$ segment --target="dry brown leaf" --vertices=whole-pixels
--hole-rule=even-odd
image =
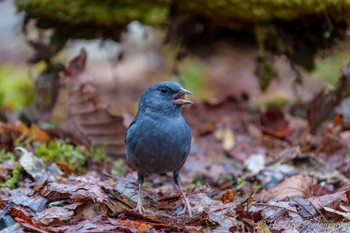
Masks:
[[[269,231],[269,226],[263,221],[259,221],[261,222],[258,222],[257,226],[254,228],[255,232],[260,233],[271,233],[270,229]]]
[[[34,140],[35,141],[46,143],[50,141],[51,139],[51,138],[48,133],[47,133],[41,129],[40,128],[37,124],[33,123],[30,127],[27,127],[23,122],[19,121],[15,123],[18,128],[22,133],[24,135]]]
[[[57,164],[52,164],[49,166],[45,166],[40,158],[37,157],[22,147],[16,147],[16,151],[20,151],[21,155],[19,162],[25,171],[35,179],[42,178],[42,177],[54,179],[57,179],[61,177],[62,173],[56,165]]]
[[[263,133],[279,138],[284,138],[292,133],[289,127],[289,122],[286,120],[283,112],[279,110],[268,109],[264,114],[262,114],[260,119],[261,125],[261,129]]]
[[[329,115],[340,102],[348,96],[350,95],[350,68],[348,67],[343,69],[342,76],[338,81],[336,89],[331,92],[327,93],[324,89],[319,92],[309,104],[307,119],[310,126],[311,132],[315,133],[320,125]]]
[[[86,73],[84,72],[87,56],[86,51],[82,50],[78,56],[71,60],[64,71],[60,73],[61,79],[65,80],[68,91],[68,104],[70,116],[81,136],[85,145],[88,146],[92,145],[104,148],[108,155],[119,157],[124,156],[125,152],[125,148],[124,137],[126,130],[125,126],[123,124],[123,117],[112,114],[107,104],[102,100],[94,87],[90,84]]]
[[[35,212],[39,212],[44,210],[48,201],[47,199],[37,194],[36,193],[35,195],[33,190],[28,188],[19,188],[9,191],[10,196],[9,201],[14,204],[23,206],[28,207],[33,211]]]
[[[12,207],[10,207],[9,214],[14,218],[18,218],[29,224],[33,224],[33,223],[30,217],[25,214],[24,212],[16,208]]]
[[[292,197],[291,198],[291,204],[294,205],[300,215],[304,218],[309,218],[317,214],[316,213],[315,207],[312,206],[309,201],[299,196],[294,196]]]
[[[348,213],[340,211],[327,207],[323,207],[323,209],[329,212],[334,213],[343,217],[347,220],[350,220],[350,213]]]
[[[280,184],[275,187],[268,190],[262,192],[256,196],[257,200],[264,202],[266,202],[270,200],[274,200],[276,201],[285,199],[286,197],[297,196],[306,197],[310,195],[311,193],[312,188],[313,178],[303,175],[296,175],[286,179]]]
[[[61,180],[61,182],[50,182],[40,190],[41,195],[47,198],[51,201],[59,200],[69,198],[73,199],[75,202],[82,201],[92,200],[94,201],[101,202],[105,201],[108,197],[106,193],[102,190],[101,186],[97,183],[87,183],[74,180],[69,180]]]
[[[286,213],[296,213],[295,207],[290,206],[289,203],[290,202],[282,201],[269,201],[268,203],[263,206],[265,207],[261,210],[260,214],[262,215],[262,219],[263,219],[270,222],[274,222],[282,218],[288,214]],[[255,203],[255,205],[258,205],[260,203]],[[262,205],[265,203],[261,204]]]
[[[38,212],[34,219],[35,222],[39,222],[45,225],[48,225],[56,219],[62,222],[65,221],[69,220],[74,215],[74,211],[63,207],[54,206],[41,212]]]
[[[21,135],[21,131],[15,126],[11,124],[8,124],[0,122],[0,148],[4,149],[9,151],[13,149],[15,140]]]
[[[222,203],[233,202],[235,197],[238,193],[238,192],[239,191],[235,190],[229,189],[231,190],[228,190],[222,194],[219,198],[219,199]]]
[[[350,175],[350,156],[349,158],[350,150],[350,146],[348,141],[341,138],[337,135],[329,133],[324,133],[322,136],[315,153],[319,154],[326,162],[330,167],[336,169],[342,173],[346,176]]]
[[[331,194],[329,194],[317,197],[312,197],[308,198],[308,200],[316,209],[320,209],[328,206],[335,203],[339,203],[342,201],[348,201],[348,197],[347,196],[346,191],[341,191]]]

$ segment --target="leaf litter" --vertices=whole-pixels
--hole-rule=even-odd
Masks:
[[[338,118],[329,124],[341,126],[334,130],[319,127],[324,120],[326,111],[320,111],[321,115],[309,114],[308,119],[312,131],[321,130],[320,134],[309,134],[310,127],[284,111],[273,109],[256,112],[250,111],[246,100],[230,97],[218,102],[202,102],[188,108],[183,112],[193,131],[193,144],[191,154],[183,169],[183,180],[187,187],[187,194],[195,214],[190,218],[183,214],[183,206],[180,196],[171,185],[171,175],[154,176],[146,183],[143,195],[144,204],[150,212],[143,214],[135,213],[137,194],[136,173],[127,167],[128,176],[124,177],[111,176],[105,169],[110,161],[124,156],[124,143],[125,123],[130,121],[130,114],[112,115],[108,104],[89,81],[89,75],[85,70],[86,52],[82,51],[79,56],[73,59],[61,74],[69,94],[68,99],[69,119],[75,128],[70,129],[70,134],[60,133],[68,129],[58,129],[54,135],[37,125],[33,128],[25,128],[23,124],[0,121],[0,144],[4,151],[0,156],[15,150],[15,144],[22,142],[19,155],[12,156],[15,160],[2,160],[0,182],[12,179],[11,173],[17,166],[22,168],[15,188],[10,189],[4,185],[0,190],[0,200],[1,232],[99,232],[279,232],[293,230],[300,232],[327,231],[331,229],[336,231],[347,230],[350,211],[349,160],[350,150],[346,134],[350,134],[345,122]],[[98,146],[104,148],[109,157],[87,173],[76,173],[69,164],[43,163],[35,153],[36,144],[56,139],[64,135],[76,143],[80,141],[86,146]],[[316,96],[309,113],[317,111],[324,98]],[[339,87],[342,93],[329,93],[342,99],[347,94],[347,89]],[[339,83],[347,84],[347,72]],[[325,106],[326,109],[334,109],[334,103]]]

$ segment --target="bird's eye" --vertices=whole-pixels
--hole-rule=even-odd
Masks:
[[[162,94],[164,94],[168,92],[169,91],[165,88],[163,88],[160,90]]]

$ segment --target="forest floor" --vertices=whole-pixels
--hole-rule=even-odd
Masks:
[[[148,211],[144,214],[135,212],[137,197],[136,173],[125,161],[124,134],[132,118],[132,113],[112,113],[113,107],[119,103],[126,105],[134,104],[142,90],[146,89],[148,84],[136,83],[113,97],[114,89],[104,94],[108,100],[104,99],[100,88],[96,88],[90,82],[91,75],[85,69],[85,59],[81,54],[68,64],[61,76],[65,83],[65,96],[58,104],[65,104],[70,113],[69,121],[55,128],[40,123],[26,124],[16,116],[8,117],[6,112],[0,112],[0,182],[0,228],[3,232],[225,232],[350,232],[350,182],[350,126],[343,116],[348,114],[349,108],[339,109],[324,123],[325,113],[323,109],[335,109],[320,98],[313,105],[307,117],[307,106],[297,104],[286,107],[275,106],[274,101],[252,104],[251,98],[257,99],[258,91],[250,93],[249,89],[259,90],[253,81],[248,83],[234,81],[225,83],[228,79],[217,80],[217,85],[212,85],[215,93],[223,92],[220,97],[201,101],[184,109],[183,114],[191,128],[193,136],[191,153],[181,172],[181,178],[194,213],[190,218],[183,211],[183,205],[180,194],[175,188],[170,174],[157,174],[147,177],[143,190],[143,202]],[[106,146],[107,157],[90,144]],[[225,84],[238,89],[235,96],[225,89]],[[250,67],[243,61],[236,66]],[[303,114],[292,115],[290,109]],[[59,112],[62,106],[53,109]],[[319,95],[327,97],[327,92]],[[211,60],[213,67],[216,60]],[[87,145],[88,150],[80,145]],[[349,79],[345,72],[343,77]],[[138,90],[132,93],[131,88]],[[310,125],[314,128],[311,134]]]

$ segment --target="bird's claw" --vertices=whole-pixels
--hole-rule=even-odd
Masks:
[[[192,209],[187,199],[188,198],[184,198],[184,211],[187,212],[189,217],[192,217]]]
[[[142,202],[138,201],[136,208],[134,210],[139,213],[142,214],[146,212],[145,208],[143,207]]]

